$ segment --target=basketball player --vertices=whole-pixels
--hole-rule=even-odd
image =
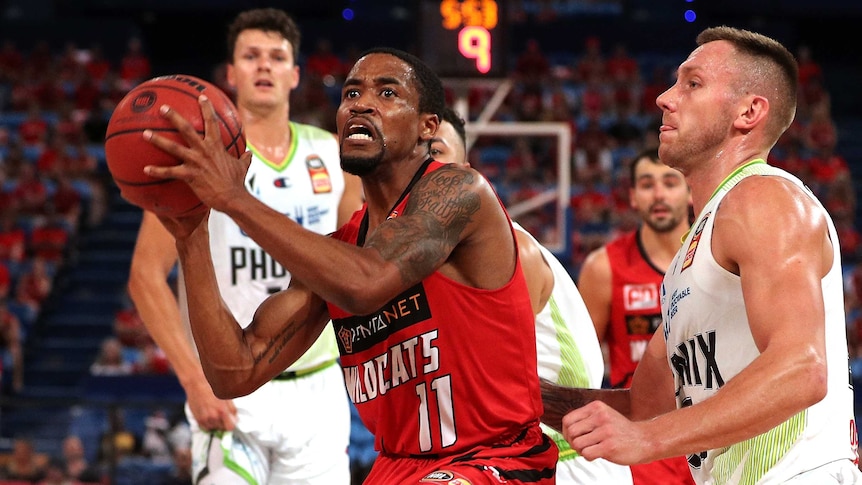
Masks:
[[[553,254],[517,223],[513,223],[518,241],[518,247],[535,317],[538,370],[539,377],[567,386],[600,388],[604,373],[604,364],[599,344],[589,315],[578,290],[567,271]],[[633,483],[629,468],[600,459],[589,461],[573,451],[560,433],[544,425],[542,430],[555,441],[559,449],[556,479],[557,484],[599,485],[608,484],[622,485]],[[431,145],[431,154],[438,162],[467,164],[464,120],[450,107],[443,112],[441,123]]]
[[[171,154],[182,157],[184,164],[168,168],[146,167],[148,175],[184,179],[207,205],[228,214],[293,275],[290,287],[269,297],[258,309],[250,325],[243,329],[223,306],[213,277],[205,215],[179,219],[161,218],[175,236],[182,266],[186,271],[191,324],[207,377],[218,396],[234,396],[251,392],[297,358],[317,338],[331,315],[349,393],[380,452],[367,478],[369,484],[469,483],[552,484],[558,450],[537,424],[542,408],[536,365],[535,324],[511,222],[487,180],[471,168],[435,162],[428,154],[445,102],[441,80],[419,59],[400,50],[379,48],[361,55],[344,82],[337,120],[342,167],[361,177],[367,205],[329,239],[309,231],[265,206],[241,188],[247,158],[235,160],[214,139],[217,128],[210,102],[200,98],[207,131],[202,139],[178,113],[163,105],[162,112],[181,132],[188,148],[147,130],[143,137]]]
[[[344,381],[336,362],[338,355],[334,336],[328,327],[302,357],[251,394],[232,400],[217,399],[206,379],[166,278],[178,259],[174,239],[153,214],[145,213],[134,253],[129,284],[130,293],[152,336],[169,358],[187,395],[187,416],[192,426],[193,474],[196,484],[229,484],[233,483],[350,484],[347,450],[350,430],[349,404],[344,395]],[[361,205],[361,187],[356,177],[342,174],[335,136],[318,128],[289,121],[289,95],[299,82],[298,52],[301,32],[286,12],[274,9],[256,9],[239,14],[228,29],[228,83],[236,89],[236,102],[253,160],[243,183],[249,195],[319,235],[331,233]],[[268,296],[287,287],[291,275],[248,236],[225,213],[212,211],[207,222],[217,281],[230,311],[242,322],[249,322],[257,306]],[[185,293],[180,291],[181,308],[186,309]],[[189,281],[181,272],[180,285]]]
[[[691,190],[697,220],[668,269],[661,288],[663,326],[651,340],[633,378],[630,391],[601,390],[571,391],[581,397],[618,398],[617,411],[598,399],[583,405],[568,395],[570,410],[560,424],[569,443],[587,457],[604,457],[619,463],[637,463],[686,454],[696,483],[819,484],[860,483],[852,388],[849,383],[840,255],[834,223],[819,201],[795,176],[766,164],[770,149],[795,118],[798,66],[788,50],[775,40],[756,33],[728,27],[708,28],[697,36],[697,47],[679,67],[676,83],[656,99],[663,113],[659,152],[661,160],[684,173]]]
[[[680,246],[680,240],[689,227],[689,216],[690,193],[682,173],[661,163],[656,148],[645,150],[636,156],[631,164],[629,197],[631,206],[640,216],[642,223],[637,230],[623,235],[588,255],[580,271],[578,285],[600,340],[606,343],[609,354],[611,387],[626,388],[631,385],[631,379],[649,341],[661,323],[661,312],[659,290],[664,273]],[[630,467],[635,485],[660,485],[693,484],[685,457],[675,457],[646,464],[635,464]]]

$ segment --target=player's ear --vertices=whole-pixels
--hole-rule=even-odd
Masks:
[[[421,114],[420,127],[420,131],[419,133],[421,141],[427,143],[436,135],[440,123],[439,118],[436,114],[429,113]]]
[[[760,123],[765,123],[770,108],[768,98],[756,95],[750,95],[745,97],[741,100],[741,104],[738,116],[734,122],[734,127],[741,131],[748,132]]]
[[[228,85],[235,89],[236,87],[235,68],[232,62],[228,62],[226,65],[226,78]]]

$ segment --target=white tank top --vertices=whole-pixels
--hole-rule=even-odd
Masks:
[[[818,204],[827,220],[834,251],[832,268],[821,282],[825,308],[828,391],[824,399],[764,434],[725,448],[711,450],[687,456],[692,474],[698,484],[779,484],[803,472],[837,460],[856,458],[855,426],[853,411],[853,393],[848,370],[848,354],[845,330],[841,261],[834,223],[814,195],[795,176],[756,159],[738,170],[721,185],[703,209],[666,275],[661,290],[661,302],[668,360],[674,375],[678,407],[685,407],[708,399],[760,355],[752,336],[742,300],[740,278],[721,267],[714,259],[710,248],[715,215],[723,198],[738,182],[749,176],[764,175],[783,177],[796,184]],[[768,257],[768,248],[764,248],[764,257]]]
[[[260,200],[310,230],[320,234],[329,234],[337,229],[338,206],[344,190],[344,178],[340,167],[339,148],[333,135],[317,127],[291,122],[291,145],[288,155],[278,164],[266,160],[250,145],[253,157],[245,179],[246,188]],[[212,210],[209,219],[209,228],[213,263],[222,297],[240,324],[247,327],[261,302],[271,294],[288,287],[291,275],[259,247],[252,239],[245,235],[228,215]],[[327,326],[317,341],[289,370],[293,371],[311,368],[338,357],[338,352],[331,327]],[[180,303],[187,323],[185,292],[181,291]]]

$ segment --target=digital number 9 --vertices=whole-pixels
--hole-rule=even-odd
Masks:
[[[491,51],[491,35],[489,31],[482,27],[478,26],[468,26],[460,30],[458,40],[460,53],[466,58],[471,59],[475,59],[477,69],[480,73],[485,74],[490,71],[492,62]]]

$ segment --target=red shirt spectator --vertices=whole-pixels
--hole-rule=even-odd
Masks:
[[[6,300],[10,294],[12,281],[10,272],[8,266],[4,262],[0,261],[0,301]]]
[[[38,311],[42,303],[50,293],[52,286],[52,278],[47,269],[46,263],[41,257],[34,257],[31,262],[30,268],[21,275],[18,282],[16,290],[16,300]]]
[[[306,68],[305,72],[317,79],[322,79],[327,75],[332,76],[336,79],[341,79],[344,75],[346,71],[342,60],[332,52],[332,47],[331,42],[327,39],[319,39],[317,43],[316,50],[309,54],[306,61]]]
[[[97,45],[91,49],[89,61],[85,64],[85,69],[91,78],[97,82],[103,81],[111,70],[111,65],[103,56],[101,47]]]
[[[56,216],[53,220],[45,225],[39,226],[34,228],[31,234],[29,244],[29,248],[32,254],[49,262],[58,264],[62,262],[64,256],[64,252],[69,240],[69,235],[68,231]]]
[[[22,142],[26,145],[38,145],[44,143],[48,135],[49,125],[47,121],[42,117],[39,104],[31,103],[29,108],[27,117],[23,120],[19,126],[19,136]]]
[[[24,230],[19,227],[15,226],[15,215],[11,212],[6,212],[0,220],[0,261],[16,263],[22,262],[26,254],[26,234]]]
[[[631,82],[637,78],[639,67],[636,60],[629,55],[625,44],[620,43],[615,46],[613,55],[605,62],[605,69],[607,74],[610,79],[618,79]]]
[[[2,47],[0,50],[0,70],[4,71],[5,73],[14,74],[20,73],[24,64],[24,57],[11,40],[5,40]]]
[[[814,180],[820,184],[827,185],[832,183],[838,180],[842,177],[849,177],[849,167],[845,159],[840,155],[835,153],[830,149],[826,149],[809,159],[810,171]]]
[[[34,215],[43,213],[47,199],[47,188],[43,182],[38,176],[35,166],[28,163],[21,165],[17,182],[12,192],[13,196],[18,200],[20,212],[25,215]]]
[[[141,40],[137,38],[133,38],[129,40],[127,51],[121,60],[120,69],[120,78],[124,81],[134,84],[149,78],[151,74],[151,64],[149,58],[143,53]]]

